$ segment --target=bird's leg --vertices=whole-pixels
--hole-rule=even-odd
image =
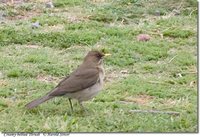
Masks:
[[[73,113],[73,108],[71,100],[71,98],[69,98],[70,106]]]
[[[81,101],[78,101],[80,106],[81,106],[81,109],[85,111],[85,109]]]

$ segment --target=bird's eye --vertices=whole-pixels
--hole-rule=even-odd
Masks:
[[[102,55],[98,54],[98,58],[102,58]]]

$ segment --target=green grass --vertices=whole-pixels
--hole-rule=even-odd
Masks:
[[[110,0],[101,1],[63,0],[53,0],[55,8],[49,9],[44,8],[44,2],[28,2],[17,5],[0,5],[0,12],[4,11],[5,15],[0,26],[0,126],[0,131],[5,132],[185,132],[197,132],[197,55],[197,32],[196,28],[197,16],[197,2],[193,0],[185,0],[180,3],[173,0],[153,1],[148,3],[144,0],[118,0],[114,1]],[[25,109],[25,104],[37,98],[42,96],[52,89],[62,78],[69,74],[81,63],[83,58],[91,49],[103,50],[112,54],[112,56],[105,58],[104,62],[106,71],[105,85],[103,90],[93,100],[83,103],[88,112],[82,112],[76,101],[73,99],[74,109],[74,113],[71,112],[69,103],[67,99],[63,97],[53,99],[31,110]],[[181,113],[177,116],[164,114],[138,113],[132,113],[129,111],[134,109],[147,110],[174,111]],[[137,35],[142,33],[149,34],[151,37],[150,41],[144,42],[137,41]],[[32,29],[31,24],[36,21],[40,21],[40,27]],[[173,9],[179,10],[180,15],[172,15]],[[160,16],[156,15],[159,10]]]

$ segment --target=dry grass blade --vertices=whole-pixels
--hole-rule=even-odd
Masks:
[[[171,111],[166,111],[152,110],[131,110],[128,112],[135,113],[146,113],[159,114],[163,114],[176,115],[177,116],[181,114],[179,112]]]

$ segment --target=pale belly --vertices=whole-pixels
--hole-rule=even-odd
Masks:
[[[97,83],[90,87],[83,90],[72,93],[67,93],[66,96],[73,99],[77,99],[79,102],[86,101],[91,99],[97,95],[99,91],[101,91],[103,87],[104,72],[103,68],[99,68],[103,71],[99,74],[99,79]]]
[[[103,85],[99,82],[89,88],[85,89],[81,91],[79,91],[72,93],[67,93],[66,96],[70,98],[76,99],[81,102],[84,101],[90,100],[91,99],[97,95],[100,90],[102,90]]]

